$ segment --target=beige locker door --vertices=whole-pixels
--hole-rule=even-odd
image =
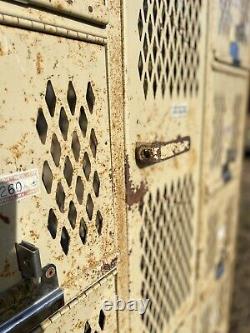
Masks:
[[[172,1],[138,0],[124,2],[124,40],[125,86],[126,168],[129,262],[130,294],[131,299],[149,298],[151,302],[147,312],[141,317],[136,313],[131,313],[132,331],[163,332],[176,328],[185,315],[192,301],[194,292],[196,242],[198,219],[199,173],[203,88],[205,49],[206,4],[199,1]],[[173,142],[168,152],[171,155],[176,155],[165,161],[144,167],[139,167],[135,158],[135,149],[139,144],[155,142]],[[186,137],[190,138],[191,146],[187,151],[178,155],[176,151],[180,148],[180,140]]]
[[[0,26],[1,55],[0,60],[1,80],[0,84],[1,104],[0,118],[1,148],[0,175],[1,179],[0,235],[0,281],[1,291],[13,285],[20,279],[14,247],[14,242],[28,241],[39,248],[43,267],[49,263],[55,264],[58,270],[59,284],[64,290],[66,303],[102,276],[116,257],[115,231],[113,213],[112,167],[111,162],[109,117],[106,68],[106,51],[104,46],[92,44],[35,32],[10,27]],[[13,196],[13,183],[16,191]],[[26,185],[22,189],[19,183]]]

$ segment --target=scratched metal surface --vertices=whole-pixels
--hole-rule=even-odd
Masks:
[[[231,64],[233,60],[230,54],[230,43],[237,43],[237,57],[240,63],[240,66],[249,68],[249,60],[250,52],[248,47],[250,38],[249,22],[250,14],[249,0],[241,0],[237,1],[225,0],[220,1],[218,0],[209,2],[209,24],[211,28],[210,40],[209,44],[214,53],[214,55],[217,60]]]
[[[20,278],[14,252],[14,242],[29,241],[39,248],[43,266],[49,263],[54,263],[58,269],[59,283],[64,288],[66,301],[70,300],[113,267],[116,259],[116,241],[113,212],[113,204],[109,117],[107,86],[105,48],[101,46],[9,27],[1,26],[1,101],[0,121],[1,125],[1,154],[0,171],[2,175],[33,168],[39,169],[40,193],[7,206],[2,206],[0,213],[9,220],[0,219],[0,253],[0,285],[2,290],[12,285]]]
[[[143,318],[131,313],[132,331],[160,332],[174,330],[186,314],[194,296],[196,243],[198,219],[199,171],[203,89],[202,79],[204,75],[206,10],[206,4],[199,1],[190,2],[164,1],[133,1],[124,3],[124,23],[125,99],[126,179],[127,203],[130,298],[149,297],[152,301],[151,308]],[[172,141],[179,136],[191,136],[191,151],[150,167],[138,168],[135,159],[136,142]],[[174,107],[184,107],[184,115],[175,118]],[[131,44],[131,35],[135,41]]]

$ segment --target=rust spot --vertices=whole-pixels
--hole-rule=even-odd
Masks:
[[[25,142],[28,135],[28,133],[27,133],[23,135],[20,141],[16,144],[10,147],[10,150],[14,157],[17,159],[21,157],[24,151],[25,147]]]
[[[6,224],[10,224],[10,220],[9,217],[5,216],[4,215],[0,213],[0,220],[1,220]]]
[[[125,170],[126,191],[126,202],[129,207],[130,207],[135,204],[139,203],[146,193],[147,193],[148,189],[146,183],[143,181],[141,181],[140,185],[136,187],[133,184],[131,179],[130,178],[130,167],[128,161],[128,155],[126,155]]]
[[[36,60],[36,64],[37,74],[41,74],[41,73],[43,70],[43,59],[41,53],[39,53],[41,52],[37,53]]]
[[[101,270],[104,272],[107,272],[114,268],[116,266],[117,262],[117,258],[115,258],[109,263],[103,263],[102,268],[101,266]]]

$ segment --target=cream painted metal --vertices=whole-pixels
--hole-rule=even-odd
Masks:
[[[42,332],[53,333],[79,333],[98,332],[117,333],[117,313],[113,311],[104,312],[102,308],[105,300],[113,300],[115,293],[115,276],[111,273],[110,275],[102,279],[96,284],[82,294],[78,295],[78,298],[63,308],[57,313],[42,324],[35,332],[36,333]]]
[[[14,241],[28,241],[39,247],[43,266],[51,262],[55,264],[58,270],[60,284],[64,288],[66,302],[103,275],[106,271],[105,264],[109,265],[116,257],[115,227],[113,213],[113,192],[110,141],[109,112],[108,103],[105,48],[101,46],[14,28],[1,26],[1,90],[2,94],[1,119],[1,135],[5,142],[1,149],[1,175],[33,169],[37,169],[39,174],[40,190],[39,194],[16,202],[12,201],[13,208],[10,215],[10,206],[1,206],[1,213],[9,218],[9,224],[1,223],[1,291],[20,279],[14,254]]]
[[[235,1],[227,0],[217,0],[213,1],[209,1],[209,24],[211,33],[210,34],[210,46],[213,52],[215,59],[221,62],[226,62],[226,63],[239,65],[242,67],[249,68],[250,50],[249,51],[250,31],[249,19],[250,17],[250,5],[248,0],[239,0]]]
[[[231,179],[236,179],[240,177],[242,154],[242,149],[244,134],[245,111],[248,99],[248,72],[235,69],[231,67],[219,65],[213,62],[208,64],[207,87],[205,117],[204,116],[203,172],[204,196],[210,196],[227,182]]]
[[[90,0],[86,1],[76,0],[12,0],[12,2],[20,4],[20,3],[26,5],[30,6],[34,6],[43,9],[49,9],[57,13],[64,15],[68,15],[79,19],[83,19],[91,22],[92,23],[100,24],[105,26],[108,22],[107,8],[106,8],[104,0]]]
[[[194,297],[198,216],[199,174],[201,127],[203,104],[203,81],[205,65],[205,51],[206,3],[185,1],[146,1],[124,2],[124,42],[126,153],[126,175],[129,263],[130,298],[149,297],[152,301],[150,309],[142,318],[137,314],[131,313],[131,331],[170,332],[177,328],[190,309]],[[135,160],[135,152],[136,144],[141,142],[170,141],[176,139],[180,136],[191,136],[191,150],[167,161],[143,168],[138,167]]]

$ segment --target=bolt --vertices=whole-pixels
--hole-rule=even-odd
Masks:
[[[55,267],[51,266],[47,269],[47,270],[45,274],[46,278],[49,279],[55,276],[56,272]]]

